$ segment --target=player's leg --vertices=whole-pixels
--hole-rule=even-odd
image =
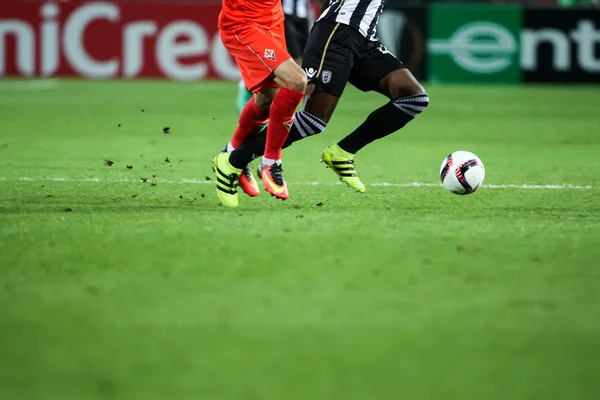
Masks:
[[[287,50],[290,55],[298,65],[301,65],[303,52],[307,41],[309,32],[308,27],[308,18],[300,18],[293,16],[287,15],[284,23],[285,31],[285,37],[287,46]],[[238,107],[240,112],[252,96],[251,92],[247,90],[243,80],[240,80],[239,86]],[[263,129],[267,129],[265,125]]]
[[[246,86],[255,93],[253,99],[247,102],[243,109],[232,138],[225,150],[232,151],[250,137],[256,135],[269,118],[270,108],[271,103],[277,92],[276,84],[265,84],[272,76],[276,65],[270,65],[256,49],[262,48],[264,43],[272,40],[265,31],[257,27],[247,26],[237,30],[221,30],[221,38],[224,46],[235,59]],[[217,185],[217,194],[222,204],[233,208],[238,205],[237,188],[240,175],[244,169],[233,167],[229,161],[230,152],[223,152],[216,156],[213,162]]]
[[[282,148],[293,122],[295,111],[304,96],[307,80],[303,70],[296,64],[286,50],[284,24],[282,23],[270,31],[268,40],[257,41],[259,54],[264,54],[264,61],[272,70],[273,81],[281,88],[274,97],[270,107],[269,122],[266,131],[266,142],[264,150],[264,155],[259,170],[265,189],[274,196],[283,199],[288,197],[287,185],[283,177],[282,158]],[[269,87],[269,82],[266,82],[262,87]]]
[[[340,169],[351,176],[355,184],[348,184],[363,193],[364,186],[358,177],[354,165],[354,155],[361,149],[373,141],[384,137],[400,129],[426,109],[429,103],[429,98],[424,89],[405,66],[399,61],[382,46],[378,46],[370,52],[366,57],[355,64],[350,80],[359,89],[365,91],[373,90],[383,94],[389,98],[390,102],[372,112],[362,124],[344,138],[324,151],[323,158],[338,161],[332,166],[341,177]]]
[[[307,81],[303,70],[289,57],[274,70],[275,80],[281,87],[279,91],[275,96],[271,105],[269,123],[266,130],[266,140],[263,158],[259,170],[265,189],[275,197],[285,199],[289,197],[287,185],[283,177],[282,158],[282,150],[294,120],[294,113],[304,96]]]
[[[287,147],[297,141],[321,133],[325,128],[332,115],[343,92],[350,73],[354,50],[347,45],[353,41],[348,38],[352,35],[360,35],[358,32],[346,26],[325,20],[317,23],[312,30],[306,47],[303,64],[309,83],[306,93],[304,108],[296,113],[292,127],[283,147]],[[266,141],[265,136],[258,136],[245,142],[243,146],[232,152],[231,163],[241,168],[262,154]]]
[[[226,147],[226,151],[232,151],[242,145],[248,138],[256,135],[268,121],[270,113],[270,107],[274,98],[277,93],[278,89],[274,87],[259,88],[260,91],[253,95],[243,108],[238,120],[238,124],[230,141]]]
[[[298,65],[294,63],[286,51],[283,24],[270,31],[251,26],[246,26],[230,32],[221,32],[222,42],[236,60],[247,87],[256,93],[254,102],[249,100],[240,117],[240,122],[231,142],[231,148],[235,148],[257,132],[264,121],[259,121],[258,116],[264,117],[263,112],[268,111],[268,117],[271,121],[266,133],[265,157],[261,172],[266,190],[279,198],[287,198],[287,188],[283,179],[281,163],[281,148],[288,134],[295,109],[302,99],[306,85],[306,76]],[[218,193],[222,203],[231,206],[237,206],[237,192],[238,178],[243,169],[232,165],[230,161],[231,153],[222,153],[215,158],[215,173],[223,179],[217,179],[217,186],[225,189]]]
[[[315,135],[322,132],[325,128],[340,98],[315,90],[315,84],[309,84],[308,87],[303,110],[296,112],[293,124],[286,140],[283,145],[284,150],[295,142]],[[261,157],[264,152],[266,144],[266,135],[261,133],[255,137],[248,140],[243,145],[231,153],[231,163],[239,168],[243,168],[255,159]]]
[[[230,141],[221,151],[228,154],[243,144],[248,138],[256,136],[264,127],[268,119],[270,111],[270,106],[278,90],[277,88],[268,86],[253,95],[243,108],[238,121],[238,124]],[[246,194],[252,197],[256,197],[261,193],[257,182],[251,171],[250,165],[241,168],[241,171],[235,173],[239,176],[238,184]],[[228,170],[230,164],[225,164],[222,170]]]
[[[263,155],[266,144],[266,137],[265,135],[267,126],[265,126],[260,133],[262,135],[248,141],[246,147],[236,154],[239,160],[237,164],[245,166],[240,177],[240,186],[245,192],[251,196],[255,196],[259,193],[258,188],[250,171],[248,162]],[[288,52],[299,66],[302,64],[302,57],[309,35],[309,23],[308,18],[298,18],[287,15],[284,23],[287,48]],[[293,126],[284,144],[284,148],[289,146],[293,142],[302,138],[298,130]],[[325,129],[323,124],[319,131]],[[311,85],[313,89],[315,85]],[[337,97],[335,101],[337,104]]]
[[[287,50],[290,55],[298,65],[302,65],[302,58],[309,34],[309,22],[308,18],[300,18],[293,15],[287,15],[286,13],[284,23],[286,46],[287,44]],[[240,114],[246,104],[252,96],[252,93],[247,89],[243,80],[240,80],[238,87],[238,94],[236,104]],[[243,183],[243,176],[240,176],[240,185],[247,194],[254,195],[247,192]],[[267,129],[265,125],[263,129]]]
[[[329,120],[337,104],[337,99],[332,98],[342,94],[343,86],[331,83],[339,78],[339,72],[344,71],[341,81],[345,87],[346,82],[351,81],[352,73],[355,68],[355,63],[360,63],[361,48],[368,46],[370,42],[354,29],[346,26],[337,26],[341,32],[340,41],[353,44],[351,53],[341,50],[343,46],[335,46],[325,59],[325,65],[329,59],[336,66],[329,70],[319,67],[319,76],[315,92],[308,101],[304,111],[320,119],[323,123],[323,128]],[[365,187],[358,177],[354,165],[354,156],[343,150],[337,145],[333,145],[321,152],[321,161],[337,174],[340,180],[360,192],[365,192]],[[319,132],[304,132],[300,131],[303,137]],[[306,72],[310,75],[312,69],[308,68]],[[290,134],[291,140],[296,138]]]
[[[269,86],[264,88],[259,92],[253,95],[242,110],[242,113],[252,113],[255,108],[261,111],[259,115],[251,115],[248,120],[252,123],[257,122],[244,136],[240,135],[236,138],[235,143],[232,141],[228,143],[222,151],[226,152],[230,152],[241,146],[249,137],[254,137],[266,129],[266,121],[255,121],[254,118],[262,118],[270,112],[270,106],[279,88]],[[246,165],[242,170],[239,176],[239,185],[245,193],[251,197],[256,197],[261,193],[256,179],[252,173],[250,165]]]
[[[302,65],[302,57],[309,33],[308,24],[308,18],[299,18],[292,15],[286,15],[284,23],[287,51],[298,65]],[[248,164],[242,170],[239,180],[239,185],[245,193],[252,197],[259,195],[260,191]],[[247,89],[242,80],[238,86],[237,106],[240,113],[252,95]],[[258,144],[259,148],[258,152],[262,152],[266,145],[266,135]],[[259,133],[266,133],[266,124]]]
[[[390,102],[372,112],[362,124],[338,143],[341,148],[350,153],[354,154],[371,142],[384,137],[401,129],[426,109],[429,103],[429,98],[425,90],[408,69],[402,67],[398,61],[398,68],[386,74],[379,82],[370,84],[362,79],[365,84],[363,90],[374,90],[389,98]],[[386,54],[390,60],[390,65],[394,64],[393,57],[390,53]]]

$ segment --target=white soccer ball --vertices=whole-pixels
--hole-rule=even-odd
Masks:
[[[483,182],[485,177],[485,168],[481,160],[473,153],[466,151],[456,151],[446,157],[442,163],[440,170],[440,178],[445,188],[453,193],[461,195],[466,195],[475,192]]]

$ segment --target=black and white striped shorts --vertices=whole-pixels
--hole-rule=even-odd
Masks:
[[[317,89],[340,98],[348,82],[364,92],[377,90],[380,81],[390,73],[406,66],[392,54],[378,41],[367,40],[356,28],[329,20],[321,20],[315,23],[310,33],[303,57],[302,66],[306,73],[310,84],[315,84]]]

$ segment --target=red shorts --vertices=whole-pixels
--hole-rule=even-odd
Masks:
[[[268,30],[256,25],[248,24],[232,29],[220,30],[221,39],[224,46],[235,60],[246,86],[254,94],[264,87],[279,87],[274,80],[273,71],[283,62],[291,57],[286,50],[286,46],[284,26],[283,22]]]

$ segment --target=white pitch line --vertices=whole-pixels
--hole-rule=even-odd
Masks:
[[[31,80],[15,81],[10,81],[0,82],[0,91],[42,91],[54,89],[58,87],[59,83],[57,79],[35,79]]]
[[[0,177],[0,181],[21,181],[44,182],[50,181],[55,182],[69,182],[82,183],[86,182],[107,183],[142,183],[141,179],[103,179],[95,177],[76,179],[64,177],[45,177],[41,178],[25,177],[12,178]],[[600,187],[565,184],[560,185],[552,184],[537,185],[529,184],[505,184],[501,185],[495,184],[486,184],[481,187],[489,189],[529,189],[546,190],[588,190],[599,189]],[[400,188],[421,187],[441,187],[441,184],[420,182],[402,183],[378,182],[380,183],[367,184],[367,186],[376,187],[396,187]],[[209,180],[188,179],[176,180],[159,180],[154,181],[163,184],[214,184],[214,182]],[[312,185],[314,186],[324,184],[320,182],[295,182],[296,185]],[[341,182],[336,183],[341,185]]]

